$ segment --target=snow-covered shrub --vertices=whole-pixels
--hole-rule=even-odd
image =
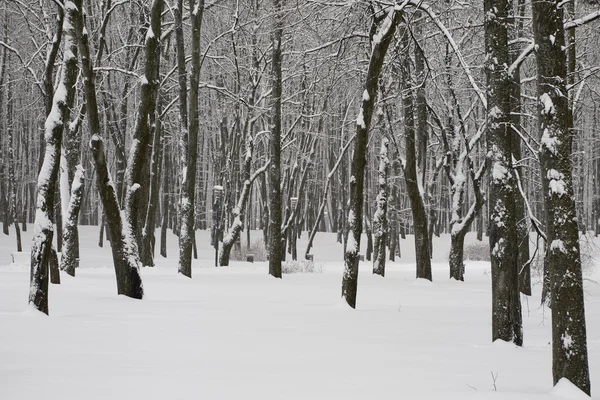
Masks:
[[[295,273],[322,273],[323,269],[322,265],[313,263],[315,262],[307,260],[290,261],[283,262],[282,269],[282,273],[286,274]]]
[[[240,249],[239,247],[235,245],[231,253],[230,259],[237,261],[246,261],[246,254],[254,254],[254,262],[263,261],[267,261],[267,253],[265,244],[263,238],[255,240],[256,241],[252,242],[250,248],[246,248],[243,244]]]
[[[479,261],[490,261],[490,249],[488,241],[476,241],[469,244],[464,245],[464,253],[463,258],[464,260]]]

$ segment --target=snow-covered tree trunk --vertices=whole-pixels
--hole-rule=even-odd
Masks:
[[[78,165],[76,171],[72,184],[70,198],[67,211],[64,215],[63,228],[63,248],[60,268],[72,276],[75,276],[76,260],[79,256],[77,249],[78,242],[77,237],[78,233],[76,228],[84,187],[84,171],[81,165]]]
[[[77,64],[77,40],[75,25],[80,17],[81,2],[65,1],[65,15],[63,25],[63,66],[60,79],[52,101],[52,107],[45,124],[45,152],[42,167],[38,175],[36,213],[32,243],[29,303],[40,311],[48,314],[48,290],[49,268],[54,232],[53,221],[55,190],[58,177],[63,130],[69,119],[74,100],[76,83],[78,71]]]
[[[508,71],[509,56],[508,49],[508,18],[509,4],[508,0],[484,0],[485,21],[484,19],[485,37],[487,92],[487,144],[488,156],[491,167],[491,176],[489,190],[490,219],[489,236],[492,276],[492,340],[500,339],[522,345],[523,339],[521,310],[518,281],[518,247],[516,231],[516,213],[515,198],[518,194],[517,184],[513,170],[511,146],[512,133],[510,127],[510,95],[512,80]]]
[[[195,188],[197,157],[197,146],[199,129],[198,108],[198,90],[200,71],[200,46],[201,28],[204,11],[204,0],[189,0],[192,31],[192,45],[189,100],[189,105],[186,98],[187,84],[185,65],[185,52],[183,40],[183,28],[182,23],[183,1],[178,0],[176,13],[177,23],[176,32],[177,59],[179,78],[179,95],[181,142],[181,192],[179,208],[179,246],[180,250],[178,272],[190,278],[192,273],[191,267],[194,242],[195,196]]]
[[[282,0],[273,0],[274,14],[274,29],[272,35],[272,85],[270,118],[271,116],[271,133],[269,149],[271,164],[268,175],[270,193],[269,198],[268,241],[269,263],[269,274],[277,278],[281,278],[281,265],[283,253],[281,232],[282,218],[281,173],[281,145],[282,123],[282,59],[283,23]]]
[[[432,281],[432,275],[429,242],[427,214],[425,208],[424,189],[421,183],[421,179],[418,175],[415,131],[414,110],[414,106],[412,89],[413,83],[410,66],[410,56],[404,55],[402,60],[401,73],[403,85],[402,96],[402,107],[404,118],[404,129],[406,145],[406,161],[404,167],[404,173],[407,191],[411,206],[415,241],[416,267],[416,277],[426,279]],[[409,48],[408,30],[402,37],[402,44],[404,48]]]
[[[373,217],[374,254],[373,261],[373,273],[378,275],[385,276],[386,249],[388,224],[387,221],[387,178],[389,167],[388,151],[389,141],[385,136],[382,140],[379,156],[380,158],[378,176],[378,180],[379,192],[376,198],[376,210]]]
[[[95,79],[90,52],[88,35],[84,20],[79,19],[76,26],[81,56],[86,102],[88,127],[91,135],[90,146],[96,171],[96,183],[106,218],[116,276],[118,293],[134,298],[141,299],[144,292],[140,272],[141,265],[137,245],[128,221],[121,211],[116,191],[108,169],[103,140],[100,135],[101,129],[96,93]]]
[[[342,284],[342,296],[350,307],[356,308],[359,253],[362,230],[364,180],[369,127],[371,123],[375,99],[377,95],[379,77],[388,48],[394,36],[397,25],[400,21],[402,12],[395,7],[391,7],[384,11],[380,23],[371,39],[371,53],[359,111],[356,121],[356,139],[351,166],[350,189],[350,207],[347,218],[348,236],[344,253],[344,270]]]
[[[160,78],[158,74],[158,66],[160,62],[160,49],[161,19],[163,4],[163,0],[154,0],[151,5],[150,16],[150,24],[146,32],[144,49],[145,55],[144,71],[141,81],[140,95],[135,126],[125,177],[126,186],[123,210],[133,233],[137,246],[141,247],[143,233],[142,231],[148,209],[148,198],[150,182],[149,163],[151,157],[153,124],[155,116],[158,89]]]
[[[572,118],[567,91],[567,59],[565,51],[564,11],[559,0],[549,1],[533,0],[532,12],[538,74],[537,93],[539,101],[538,112],[538,126],[541,136],[540,160],[544,203],[546,207],[547,223],[546,233],[549,245],[546,255],[549,267],[552,314],[552,366],[554,385],[562,378],[566,378],[589,395],[591,391],[588,362],[584,298],[577,220],[572,174]]]

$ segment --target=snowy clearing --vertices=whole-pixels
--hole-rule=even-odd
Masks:
[[[372,262],[361,262],[356,311],[341,305],[342,245],[335,243],[335,234],[317,233],[314,247],[315,263],[323,266],[323,273],[284,275],[282,281],[269,277],[267,263],[231,262],[231,267],[215,268],[207,231],[197,233],[199,260],[193,260],[193,280],[177,275],[177,239],[169,232],[168,260],[158,256],[157,267],[142,269],[146,298],[140,301],[116,295],[116,280],[107,241],[103,249],[97,246],[98,227],[81,227],[81,262],[75,279],[61,273],[62,285],[50,285],[50,317],[27,308],[29,269],[26,256],[17,256],[14,265],[10,254],[16,249],[14,234],[0,237],[0,399],[243,399],[534,399],[588,398],[565,381],[552,389],[550,311],[538,307],[541,287],[538,276],[534,276],[534,297],[523,299],[525,343],[523,349],[504,342],[491,343],[491,286],[488,262],[466,262],[465,283],[447,280],[449,237],[434,238],[433,283],[414,279],[414,247],[410,236],[401,242],[402,259],[387,264],[385,279],[371,274]],[[596,272],[590,272],[585,283],[590,367],[593,393],[595,378],[600,372],[600,286],[594,283]],[[29,250],[32,227],[24,235],[24,249]],[[307,238],[305,232],[298,244],[299,254],[303,254]],[[469,233],[466,244],[474,242],[474,236]],[[263,234],[252,232],[253,241]]]

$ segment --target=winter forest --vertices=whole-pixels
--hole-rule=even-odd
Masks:
[[[65,399],[313,398],[508,399],[590,399],[592,377],[600,375],[600,49],[600,4],[599,0],[4,0],[0,1],[0,291],[0,399],[60,398]]]

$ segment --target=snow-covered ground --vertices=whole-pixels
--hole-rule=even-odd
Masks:
[[[269,277],[267,263],[232,262],[232,267],[214,268],[214,255],[207,232],[198,233],[199,260],[194,260],[192,280],[177,275],[177,238],[169,236],[169,259],[157,258],[157,267],[142,270],[146,297],[140,301],[116,295],[116,285],[109,246],[97,247],[98,227],[81,227],[81,265],[75,278],[62,274],[62,285],[50,285],[50,314],[49,318],[27,308],[29,270],[27,257],[17,256],[13,265],[10,254],[16,249],[13,230],[9,236],[0,235],[0,399],[131,399],[284,399],[534,399],[587,398],[567,383],[553,389],[551,371],[551,323],[549,310],[538,307],[540,296],[539,277],[535,277],[534,296],[523,299],[525,343],[523,349],[507,343],[491,343],[491,306],[490,267],[488,262],[467,262],[465,283],[449,281],[447,265],[449,237],[434,239],[433,283],[414,280],[414,252],[412,238],[401,241],[402,258],[387,265],[386,278],[371,275],[371,262],[361,263],[356,311],[340,303],[342,251],[333,234],[318,233],[313,253],[323,273],[286,275],[280,280]],[[600,370],[600,287],[595,281],[596,272],[589,272],[585,283],[589,351],[593,394]],[[31,228],[24,235],[25,252],[30,244]],[[306,238],[305,233],[297,248],[303,255]]]

